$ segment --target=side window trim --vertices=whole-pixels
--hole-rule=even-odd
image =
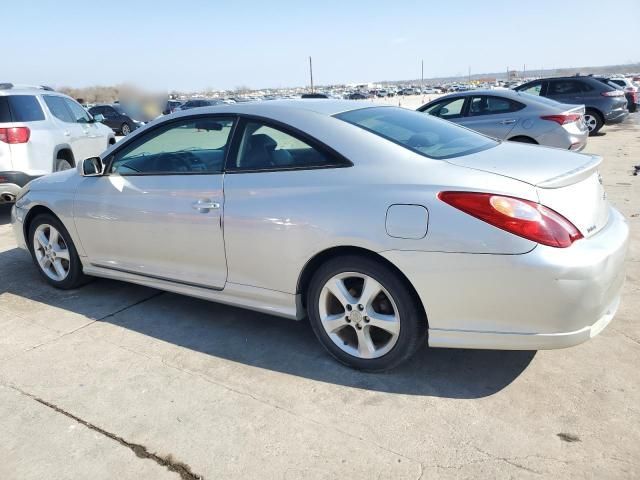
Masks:
[[[234,136],[239,120],[238,115],[231,113],[220,113],[216,114],[195,114],[177,118],[169,122],[163,122],[148,128],[134,135],[123,141],[109,154],[104,163],[103,176],[166,176],[189,175],[220,175],[225,173],[225,167]],[[214,118],[229,119],[233,122],[226,146],[223,161],[222,170],[218,172],[211,172],[207,171],[201,172],[158,172],[147,173],[143,172],[137,173],[129,173],[123,174],[115,172],[111,172],[112,165],[117,154],[129,146],[134,142],[140,140],[140,144],[144,143],[144,139],[150,137],[156,131],[177,123],[199,119],[202,118]]]
[[[241,114],[231,134],[233,136],[228,153],[225,159],[224,173],[229,174],[234,174],[268,172],[324,169],[333,168],[345,168],[354,166],[352,162],[324,143],[306,133],[299,130],[292,126],[276,120],[255,115]],[[246,126],[249,122],[258,122],[265,126],[276,129],[301,141],[337,162],[326,165],[308,166],[277,167],[253,169],[241,169],[234,166],[239,152],[240,144],[242,140]]]

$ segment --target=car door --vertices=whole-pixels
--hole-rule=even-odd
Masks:
[[[517,112],[525,107],[524,104],[502,97],[490,95],[475,95],[468,97],[469,101],[465,116],[457,122],[469,128],[498,139],[506,139],[518,122]]]
[[[67,130],[70,134],[72,150],[76,161],[78,163],[87,158],[99,155],[104,148],[100,149],[96,148],[95,138],[90,137],[90,131],[88,127],[92,119],[86,110],[76,102],[69,98],[61,97],[70,113],[73,119],[73,123],[69,124]]]
[[[43,98],[48,108],[56,120],[63,134],[63,139],[70,147],[77,163],[90,156],[90,149],[88,136],[78,118],[69,107],[68,99],[62,96],[45,94]],[[83,122],[87,122],[88,116],[85,111],[81,117]]]
[[[84,151],[83,155],[79,159],[80,161],[87,158],[100,155],[107,144],[105,135],[101,130],[99,126],[99,122],[96,122],[86,110],[80,104],[69,98],[64,99],[76,120],[81,127],[85,138],[82,145]]]
[[[104,106],[99,108],[101,108],[101,112],[105,119],[103,123],[113,130],[118,130],[122,122],[119,122],[120,116],[115,110],[115,109],[109,106]]]
[[[279,124],[272,124],[265,120],[249,119],[239,124],[231,153],[228,158],[224,182],[225,198],[225,241],[229,274],[228,282],[294,294],[291,278],[298,275],[302,266],[327,240],[321,223],[326,217],[326,212],[334,208],[333,202],[341,205],[346,191],[337,188],[332,199],[327,200],[327,189],[336,189],[336,179],[343,177],[342,167],[351,167],[351,163],[312,139]],[[348,190],[349,199],[358,193]]]
[[[221,290],[226,282],[227,271],[222,224],[224,203],[223,192],[223,167],[229,139],[234,122],[232,117],[194,115],[160,124],[141,135],[126,141],[105,160],[105,174],[97,177],[84,177],[76,192],[74,209],[75,221],[82,245],[91,265],[186,284]]]

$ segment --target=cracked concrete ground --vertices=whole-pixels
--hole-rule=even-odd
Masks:
[[[599,336],[578,347],[560,351],[510,352],[423,349],[410,363],[386,375],[361,374],[338,365],[326,356],[305,322],[293,322],[124,283],[98,280],[76,291],[59,292],[42,283],[28,256],[14,246],[7,209],[0,210],[0,459],[0,479],[160,478],[327,478],[640,478],[640,177],[631,176],[632,166],[640,163],[640,113],[624,125],[604,129],[603,135],[590,139],[588,151],[605,155],[602,173],[611,201],[628,217],[633,234],[622,306],[613,323]]]

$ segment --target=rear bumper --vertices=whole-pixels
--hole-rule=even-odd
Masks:
[[[0,204],[8,203],[12,203],[22,187],[32,180],[38,177],[36,176],[31,176],[22,172],[10,171],[0,172]]]
[[[591,237],[577,241],[569,248],[561,249],[539,245],[524,255],[502,255],[426,252],[390,251],[380,253],[402,270],[415,288],[423,303],[429,324],[429,345],[435,347],[498,349],[552,349],[572,346],[592,338],[608,325],[617,310],[624,281],[624,263],[628,245],[629,227],[620,213],[612,209],[609,222],[605,228]]]
[[[625,107],[613,110],[607,113],[605,117],[605,124],[615,124],[623,122],[629,114],[628,110],[625,105]]]

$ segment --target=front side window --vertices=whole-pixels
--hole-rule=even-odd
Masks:
[[[84,108],[74,101],[67,98],[63,98],[72,115],[75,122],[78,123],[89,123],[91,120],[91,118]]]
[[[471,98],[469,109],[469,116],[493,115],[513,112],[521,109],[525,107],[525,105],[519,103],[508,99],[492,96],[475,96]]]
[[[452,119],[461,117],[464,105],[465,97],[460,97],[458,98],[450,99],[439,102],[425,110],[425,113],[445,119]]]
[[[418,112],[396,107],[371,107],[349,111],[334,116],[424,156],[434,159],[443,159],[466,155],[487,149],[497,145],[497,141],[451,123],[442,121],[429,115]]]
[[[303,168],[315,168],[329,166],[339,166],[342,162],[312,146],[308,143],[280,129],[257,122],[247,122],[242,137],[235,162],[228,167],[232,170],[265,170]]]
[[[199,117],[170,123],[159,127],[133,140],[114,155],[109,172],[123,175],[150,174],[195,174],[220,173],[223,169],[225,154],[233,124],[233,119],[225,118]]]
[[[43,95],[44,100],[52,115],[58,119],[65,122],[71,123],[75,123],[75,119],[71,114],[65,103],[65,101],[63,97],[51,95]]]

